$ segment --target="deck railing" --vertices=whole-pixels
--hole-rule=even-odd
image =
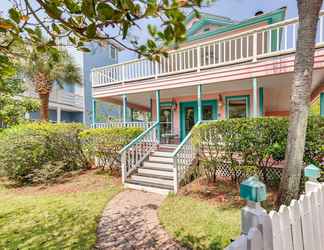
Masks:
[[[127,145],[120,151],[121,159],[122,176],[123,184],[129,175],[134,171],[157,146],[158,142],[158,136],[159,122],[155,122],[151,127],[146,130],[140,135]]]
[[[189,46],[175,50],[170,50],[167,57],[162,57],[160,62],[153,62],[143,58],[122,63],[93,69],[92,74],[92,83],[93,87],[112,85],[144,79],[153,78],[192,71],[199,71],[207,68],[218,67],[231,64],[256,61],[262,58],[295,52],[298,26],[298,18],[294,18],[288,20],[269,25],[252,30],[202,43]],[[324,20],[324,12],[321,12],[317,29],[316,44],[317,47],[324,45],[324,28],[323,24]]]
[[[192,141],[192,132],[194,128],[187,134],[187,135],[176,149],[172,155],[173,159],[174,169],[174,192],[177,192],[178,189],[181,181],[185,178],[185,175],[187,170],[191,165],[196,157],[196,156],[198,152]],[[197,122],[194,127],[198,126],[201,122]]]
[[[143,121],[131,121],[127,122],[119,121],[108,121],[110,122],[102,123],[95,123],[90,126],[93,128],[118,128],[127,127],[132,128],[130,127],[138,128],[142,128],[145,130],[146,130],[152,126],[155,122],[153,121],[147,121],[149,122]]]

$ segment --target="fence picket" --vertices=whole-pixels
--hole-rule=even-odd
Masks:
[[[290,206],[288,207],[289,213],[289,217],[291,222],[291,226],[293,243],[294,250],[303,250],[303,242],[301,225],[301,221],[300,208],[298,203],[297,200],[292,200]]]
[[[263,245],[261,232],[256,228],[251,228],[249,231],[247,238],[247,249],[250,250],[263,250]]]
[[[318,198],[316,194],[318,193],[318,189],[310,194],[311,213],[312,216],[313,228],[314,235],[313,233],[314,241],[314,249],[324,249],[321,247],[320,228],[319,222],[320,214],[318,210],[319,206],[318,202]]]
[[[227,247],[223,250],[246,250],[247,248],[247,237],[245,235],[241,235],[238,239],[233,242]]]
[[[281,237],[285,240],[281,241],[283,242],[283,249],[288,250],[293,250],[292,237],[291,228],[291,224],[289,216],[289,211],[287,207],[287,206],[282,205],[279,210],[278,216],[279,215],[280,228],[281,232]]]
[[[299,203],[301,211],[302,231],[302,233],[304,241],[304,250],[314,250],[314,241],[313,234],[312,217],[310,209],[310,196],[308,195],[302,195],[300,198]]]
[[[284,250],[282,244],[282,240],[281,235],[282,237],[280,230],[280,222],[278,213],[275,211],[271,211],[269,215],[270,215],[271,220],[272,224],[273,238],[273,248],[277,250]]]

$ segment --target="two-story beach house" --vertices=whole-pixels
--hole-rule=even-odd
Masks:
[[[210,120],[244,117],[273,116],[288,116],[294,69],[294,63],[298,22],[298,18],[285,20],[286,8],[281,8],[268,13],[259,12],[254,16],[244,21],[236,21],[226,17],[203,13],[198,20],[193,13],[187,16],[187,41],[177,49],[170,49],[166,58],[162,58],[160,62],[153,62],[144,58],[123,63],[92,69],[92,86],[93,98],[122,105],[124,110],[123,121],[124,126],[142,126],[146,129],[144,133],[122,150],[122,166],[123,182],[128,187],[160,192],[176,191],[184,173],[195,157],[194,149],[191,143],[191,129],[197,124]],[[312,100],[320,99],[322,116],[324,113],[324,13],[320,13],[316,41],[315,66],[312,88]],[[134,123],[127,117],[127,107],[152,113],[152,123]]]

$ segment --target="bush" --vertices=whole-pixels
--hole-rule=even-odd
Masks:
[[[278,183],[276,176],[272,176],[267,172],[267,168],[271,167],[284,159],[287,140],[288,122],[287,118],[248,118],[246,119],[234,119],[224,120],[203,124],[197,127],[193,132],[193,140],[196,145],[200,147],[200,160],[203,171],[209,180],[214,181],[218,172],[222,171],[226,168],[232,180],[237,183],[247,176],[257,174],[268,184]],[[305,155],[304,159],[306,164],[312,163],[321,167],[321,161],[324,156],[324,118],[318,117],[310,117],[308,124],[305,149]]]
[[[83,153],[79,137],[80,131],[84,129],[82,124],[61,124],[39,123],[19,125],[5,130],[0,134],[0,169],[12,180],[20,184],[35,183],[43,183],[54,179],[66,172],[75,170],[84,169],[89,167],[87,160]]]
[[[143,132],[143,129],[139,128],[99,128],[95,129],[88,129],[81,132],[80,137],[82,141],[82,145],[83,151],[88,161],[95,165],[104,169],[107,168],[112,171],[119,169],[118,164],[116,164],[120,162],[119,155],[119,151],[126,145]]]

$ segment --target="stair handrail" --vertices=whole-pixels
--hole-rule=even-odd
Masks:
[[[157,131],[159,128],[160,123],[157,121],[150,127],[134,139],[128,144],[122,148],[119,152],[121,156],[122,182],[125,182],[127,177],[135,170],[156,147],[159,141],[158,135]]]
[[[185,171],[192,163],[195,158],[197,153],[196,149],[192,143],[192,132],[197,126],[201,124],[201,121],[198,121],[183,140],[178,146],[172,155],[174,166],[174,192],[176,193],[178,190],[179,184],[182,179],[184,176]]]

